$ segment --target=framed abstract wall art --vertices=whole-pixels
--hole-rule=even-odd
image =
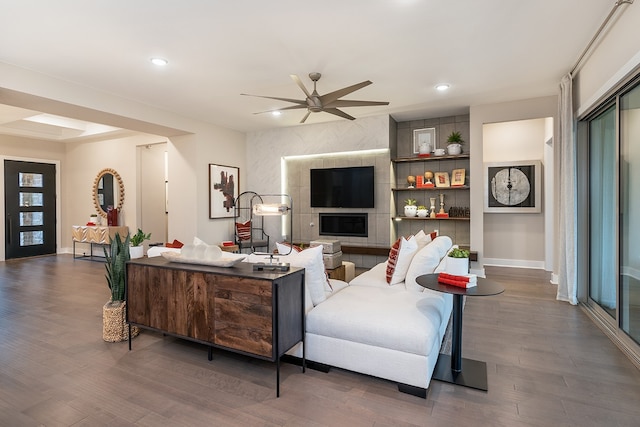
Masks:
[[[541,161],[528,161],[506,162],[485,163],[485,183],[484,212],[491,213],[541,213],[541,207]]]
[[[235,167],[213,164],[209,164],[209,217],[213,219],[218,218],[231,218],[235,217],[235,199],[238,195],[239,191],[239,168]]]

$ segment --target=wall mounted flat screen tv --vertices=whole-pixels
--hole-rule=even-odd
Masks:
[[[364,166],[360,167],[328,168],[310,170],[310,177],[311,207],[354,208],[374,208],[374,166]]]

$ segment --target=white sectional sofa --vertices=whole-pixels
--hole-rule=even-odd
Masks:
[[[296,254],[280,257],[280,262],[288,262],[292,265],[306,268],[305,283],[308,297],[306,304],[306,357],[308,361],[328,367],[336,367],[377,377],[396,382],[401,391],[425,397],[436,362],[452,309],[452,296],[421,288],[415,281],[416,276],[443,270],[443,259],[452,246],[451,238],[440,236],[409,251],[397,261],[391,285],[386,281],[388,262],[381,263],[347,283],[331,279],[328,286],[325,277],[317,278],[317,270],[324,271],[318,260],[322,257],[321,248],[315,249],[315,254],[308,253],[312,248]],[[302,353],[299,345],[289,353],[300,358]],[[412,247],[409,241],[405,246]]]

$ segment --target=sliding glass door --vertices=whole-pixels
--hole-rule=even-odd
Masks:
[[[620,263],[619,267],[620,293],[620,328],[634,340],[640,344],[640,85],[620,97],[620,229]]]
[[[611,96],[609,100],[582,122],[588,130],[588,170],[588,201],[581,205],[588,209],[588,268],[582,270],[588,273],[588,305],[597,316],[599,322],[606,324],[608,329],[615,332],[617,339],[635,353],[640,343],[640,77],[634,82],[630,83]]]
[[[616,108],[615,103],[589,122],[589,184],[590,188],[589,207],[590,248],[589,253],[589,298],[596,303],[610,316],[615,319],[616,315],[617,263],[617,165]]]

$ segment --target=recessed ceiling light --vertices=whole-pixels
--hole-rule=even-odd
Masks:
[[[272,115],[275,116],[280,116],[282,114],[281,111],[272,111]]]
[[[151,62],[155,65],[158,66],[165,66],[168,64],[168,60],[167,60],[163,58],[151,58]]]
[[[445,91],[449,89],[450,87],[450,85],[446,83],[440,83],[442,84],[437,84],[435,87],[436,90],[441,91]]]

